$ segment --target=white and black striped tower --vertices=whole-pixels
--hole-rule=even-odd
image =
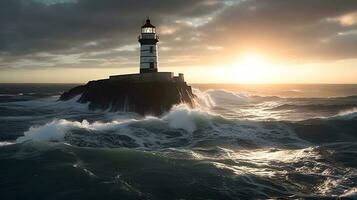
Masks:
[[[139,41],[141,46],[140,51],[140,73],[142,73],[157,72],[158,62],[157,63],[158,57],[158,51],[157,47],[158,37],[156,34],[155,26],[152,25],[149,18],[147,18],[146,22],[141,28],[141,33],[138,38],[138,42]]]

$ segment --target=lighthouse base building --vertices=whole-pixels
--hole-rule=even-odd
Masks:
[[[123,81],[142,82],[149,82],[153,81],[164,82],[185,82],[184,79],[184,75],[181,73],[180,72],[178,76],[174,76],[174,73],[172,72],[157,72],[153,73],[146,73],[134,74],[118,75],[110,76],[109,80],[114,81]]]

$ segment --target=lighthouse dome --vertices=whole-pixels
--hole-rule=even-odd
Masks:
[[[149,17],[148,19],[147,17],[146,22],[142,27],[143,28],[155,28],[155,26],[151,24]]]
[[[148,17],[146,21],[146,22],[141,28],[142,31],[141,32],[145,34],[146,33],[155,33],[155,26],[150,23],[150,19]]]

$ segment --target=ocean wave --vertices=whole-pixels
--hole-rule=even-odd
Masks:
[[[202,91],[194,89],[197,99],[197,107],[192,109],[183,104],[174,106],[171,110],[160,116],[143,116],[133,113],[88,110],[87,105],[76,102],[79,97],[63,102],[54,97],[18,102],[0,103],[0,125],[1,136],[18,131],[25,134],[14,141],[10,140],[0,143],[0,162],[1,192],[3,199],[24,199],[29,195],[38,199],[50,197],[61,199],[85,198],[111,199],[119,196],[125,199],[259,199],[299,198],[304,199],[356,198],[357,158],[357,112],[356,107],[340,108],[333,113],[325,114],[323,118],[314,118],[325,105],[352,105],[355,101],[354,97],[328,98],[283,98],[271,96],[255,96],[223,90],[210,90]],[[320,108],[304,108],[304,105],[315,106]],[[292,119],[305,119],[298,122]],[[244,117],[250,114],[255,117]]]
[[[0,109],[4,110],[4,111],[8,110],[12,113],[2,113],[3,117],[7,115],[12,116],[13,114],[26,112],[29,117],[31,113],[44,116],[44,117],[48,117],[48,115],[61,115],[66,113],[70,113],[77,112],[86,113],[91,112],[88,108],[88,104],[82,104],[77,102],[80,96],[75,97],[67,101],[58,101],[58,96],[54,96],[50,97],[44,98],[39,99],[23,101],[19,101],[11,102],[0,103]],[[23,117],[22,115],[18,117]],[[96,111],[92,112],[93,113]]]
[[[79,121],[73,121],[62,119],[58,119],[41,126],[32,126],[29,130],[25,132],[23,137],[18,138],[16,142],[21,142],[29,140],[42,141],[64,141],[81,146],[136,147],[153,149],[175,147],[200,146],[204,146],[213,142],[225,145],[236,144],[247,147],[276,146],[306,146],[307,142],[298,138],[290,128],[282,123],[262,123],[250,121],[243,121],[227,119],[223,117],[197,108],[192,110],[187,105],[177,105],[169,112],[160,117],[147,116],[139,119],[129,118],[117,119],[107,122],[96,121],[90,124],[87,120]]]
[[[354,108],[347,110],[342,111],[340,112],[336,115],[331,118],[335,119],[343,119],[348,120],[357,119],[357,107],[354,107]]]
[[[212,112],[219,113],[228,118],[237,119],[259,120],[262,121],[266,120],[285,121],[298,121],[319,118],[326,118],[331,117],[355,108],[357,107],[357,101],[354,100],[355,96],[330,98],[284,98],[272,96],[253,96],[242,93],[238,93],[222,90],[208,90],[203,92],[199,90],[195,90],[195,93],[198,98],[198,106]]]
[[[357,199],[357,187],[356,187],[346,190],[344,194],[340,195],[340,197],[345,198],[352,199],[356,200],[354,199]]]
[[[321,119],[326,121],[326,120],[330,121],[341,120],[348,121],[352,121],[357,120],[357,107],[353,106],[352,108],[348,109],[342,109],[336,112],[338,113],[330,116],[328,116],[316,117],[308,119],[304,119],[306,120],[310,120],[317,119],[315,120]]]
[[[340,116],[348,115],[352,114],[357,113],[357,107],[353,107],[355,108],[349,110],[343,111],[338,114]]]
[[[193,148],[168,148],[153,152],[134,149],[122,148],[111,149],[105,148],[81,148],[63,143],[26,142],[2,147],[0,154],[2,177],[12,181],[19,182],[23,181],[26,176],[36,181],[27,186],[33,191],[44,191],[59,197],[71,197],[79,195],[84,196],[94,187],[99,189],[89,196],[98,195],[102,198],[109,194],[109,196],[121,196],[123,192],[130,195],[131,199],[151,198],[159,195],[157,199],[167,199],[167,197],[159,198],[163,188],[170,191],[173,187],[180,194],[177,199],[183,194],[187,194],[191,197],[201,197],[209,192],[207,198],[217,195],[217,200],[224,196],[224,199],[251,198],[285,198],[292,197],[300,199],[309,198],[344,197],[349,198],[355,196],[354,182],[356,175],[356,169],[341,165],[341,161],[334,158],[343,150],[350,155],[341,160],[347,162],[347,158],[354,158],[357,153],[351,154],[355,147],[348,148],[347,144],[335,144],[335,148],[327,148],[323,146],[307,147],[300,149],[265,148],[255,149],[249,149],[229,148],[220,146]],[[15,184],[2,187],[6,195],[17,196],[13,188],[19,185]],[[86,190],[73,193],[69,192],[62,196],[64,191],[74,191],[79,185]],[[51,190],[43,190],[48,184]],[[61,180],[60,185],[52,180]],[[44,195],[43,193],[34,192],[38,195]],[[10,165],[14,161],[18,165]]]
[[[257,108],[247,111],[243,109],[226,106],[219,101],[238,101],[238,105],[247,104],[242,106],[252,109],[251,102],[255,107],[289,109],[298,105],[282,104],[275,101],[268,101],[256,104],[253,96],[229,92],[224,90],[208,90],[204,92],[195,89],[195,93],[199,100],[197,108],[192,109],[183,104],[174,106],[170,111],[158,117],[150,116],[142,116],[132,113],[123,112],[95,111],[88,110],[87,104],[81,104],[77,102],[79,96],[64,102],[50,98],[33,101],[4,103],[0,106],[23,110],[27,108],[31,110],[35,110],[38,116],[26,115],[22,116],[5,116],[0,119],[16,121],[34,119],[38,125],[30,124],[22,137],[18,138],[17,143],[29,140],[42,141],[60,141],[82,146],[130,147],[155,149],[173,147],[200,146],[206,145],[212,142],[226,145],[235,144],[247,147],[280,147],[284,146],[299,147],[308,145],[311,137],[305,137],[318,126],[300,123],[300,117],[294,124],[279,119],[281,114],[262,112],[264,116],[272,117],[276,116],[276,120],[245,120],[246,114],[260,114]],[[356,110],[354,108],[340,113],[330,119],[356,119]],[[219,107],[228,108],[230,112],[241,112],[242,118],[236,113],[231,117],[220,110],[216,112]],[[327,117],[324,121],[320,121],[319,128],[330,129],[326,121]],[[339,129],[342,133],[349,132],[350,124],[345,130]],[[313,115],[309,118],[301,119],[305,120],[317,118]],[[311,106],[324,106],[326,105],[307,105]],[[48,112],[38,111],[48,109]]]
[[[6,94],[2,93],[1,95],[0,93],[0,97],[10,97],[23,96],[24,94],[23,93],[11,94]]]
[[[17,142],[21,142],[29,140],[42,141],[65,141],[66,137],[70,140],[75,131],[80,131],[95,134],[95,132],[102,134],[108,133],[109,136],[113,131],[119,135],[124,136],[128,139],[134,140],[138,146],[153,146],[165,137],[171,137],[170,134],[176,134],[173,132],[169,134],[169,129],[180,130],[177,134],[181,135],[181,133],[191,134],[197,130],[197,126],[205,123],[209,123],[209,114],[197,109],[191,109],[184,105],[179,105],[174,107],[171,111],[165,114],[160,118],[152,116],[147,116],[140,119],[129,118],[121,116],[122,119],[117,119],[105,123],[100,121],[96,121],[90,124],[86,119],[80,122],[76,121],[71,121],[63,119],[57,119],[41,126],[34,126],[24,133],[24,136],[17,139]],[[168,132],[161,135],[155,133],[158,132]]]
[[[354,108],[356,108],[357,104],[285,104],[272,108],[267,109],[269,110],[275,111],[286,110],[301,110],[314,111],[318,110],[325,111],[336,111],[349,109]]]
[[[246,103],[250,101],[250,96],[247,94],[241,93],[237,93],[225,90],[208,90],[204,92],[209,95],[216,103],[229,103],[242,104]]]

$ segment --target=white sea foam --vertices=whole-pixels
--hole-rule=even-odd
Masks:
[[[72,128],[78,128],[85,127],[89,126],[87,121],[79,122],[73,122],[62,119],[60,120],[55,120],[42,126],[35,127],[31,127],[29,130],[24,133],[24,136],[20,137],[15,141],[20,142],[21,142],[29,140],[40,141],[63,141],[65,136],[66,132]]]
[[[0,147],[3,146],[7,146],[15,144],[14,142],[8,142],[4,141],[6,142],[0,142]]]
[[[350,109],[348,110],[342,111],[333,117],[336,118],[349,120],[350,119],[357,118],[357,108],[352,108],[354,109]]]

